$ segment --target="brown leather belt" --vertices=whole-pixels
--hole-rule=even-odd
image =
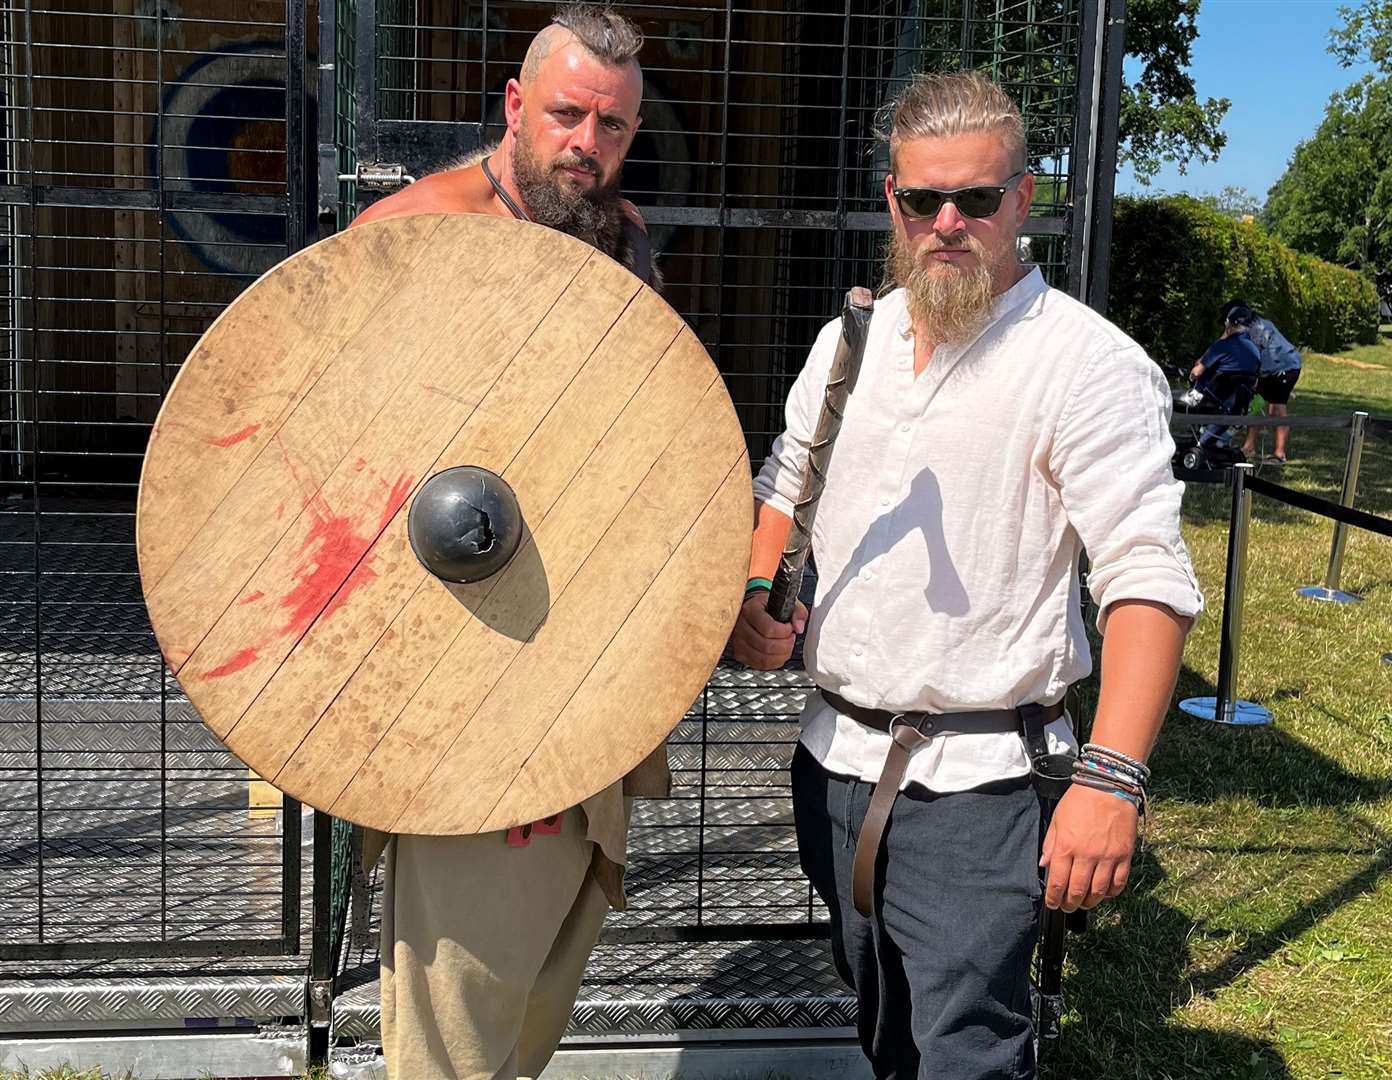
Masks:
[[[1023,732],[1027,723],[1041,727],[1065,714],[1064,701],[1046,706],[1030,704],[1011,709],[968,711],[936,714],[875,709],[855,705],[833,692],[823,689],[819,691],[829,705],[838,712],[866,726],[889,734],[892,740],[880,778],[874,789],[860,831],[853,862],[853,900],[858,913],[868,917],[873,911],[875,865],[887,823],[913,751],[937,735],[952,734]]]

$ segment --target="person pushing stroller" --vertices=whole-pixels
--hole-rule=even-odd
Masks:
[[[1256,320],[1256,314],[1246,306],[1235,306],[1226,313],[1223,334],[1212,344],[1190,372],[1194,390],[1201,396],[1201,400],[1216,412],[1231,416],[1245,415],[1254,395],[1261,368],[1261,352],[1249,335]],[[1206,452],[1219,445],[1228,425],[1216,423],[1204,428],[1197,445]]]

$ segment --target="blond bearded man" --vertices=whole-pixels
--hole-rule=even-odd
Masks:
[[[787,403],[787,425],[756,481],[756,527],[750,589],[730,643],[736,656],[756,668],[778,668],[805,626],[807,667],[818,687],[805,704],[792,778],[801,864],[831,912],[837,968],[858,994],[862,1048],[881,1080],[1014,1080],[1035,1075],[1027,980],[1040,901],[1070,911],[1118,894],[1126,882],[1137,831],[1141,775],[1173,690],[1186,632],[1203,601],[1179,532],[1180,487],[1170,474],[1169,393],[1154,364],[1125,334],[1018,262],[1016,242],[1033,194],[1020,111],[998,87],[973,74],[916,79],[894,106],[888,132],[891,172],[884,183],[893,227],[889,268],[895,289],[878,302],[818,512],[813,545],[819,576],[812,613],[799,609],[790,628],[768,617],[764,584],[776,567],[839,330],[833,323],[819,337]],[[1077,562],[1085,545],[1103,638],[1101,694],[1086,763],[1046,824],[1030,775],[1031,753],[1076,747],[1061,705],[1067,686],[1088,674],[1092,662],[1078,604]]]
[[[515,831],[451,837],[368,834],[364,858],[369,867],[387,844],[381,947],[381,1028],[384,1051],[392,1080],[504,1080],[538,1075],[554,1053],[570,1018],[584,969],[608,909],[624,907],[622,880],[626,853],[627,795],[668,795],[670,779],[661,749],[621,782],[554,819]],[[507,130],[498,146],[371,206],[353,224],[412,214],[454,212],[524,218],[577,236],[608,254],[651,284],[656,279],[646,234],[637,210],[618,195],[621,168],[641,121],[642,74],[636,59],[643,38],[635,26],[605,8],[575,3],[563,8],[529,46],[519,78],[507,82],[505,105]],[[486,302],[485,297],[461,297],[461,302]]]

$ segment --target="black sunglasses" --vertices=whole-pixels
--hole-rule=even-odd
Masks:
[[[1021,171],[1014,174],[1001,186],[973,186],[949,191],[920,187],[893,187],[893,193],[903,214],[912,219],[935,217],[945,202],[951,201],[964,216],[977,219],[990,217],[998,211],[1005,193],[1025,174]]]

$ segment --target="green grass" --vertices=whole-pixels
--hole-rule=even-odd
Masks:
[[[1096,915],[1091,930],[1072,945],[1066,1031],[1047,1077],[1258,1080],[1392,1077],[1392,689],[1392,668],[1378,662],[1392,647],[1392,541],[1354,530],[1349,536],[1342,587],[1365,596],[1362,605],[1342,607],[1298,600],[1293,589],[1323,580],[1331,524],[1257,496],[1254,504],[1238,692],[1271,708],[1276,722],[1269,729],[1231,730],[1172,712],[1154,756],[1154,819],[1129,892]],[[1189,640],[1178,697],[1212,695],[1216,673],[1229,499],[1227,488],[1191,485],[1186,495],[1185,533],[1210,606]],[[1392,417],[1392,338],[1328,358],[1308,355],[1292,413],[1345,415],[1357,408]],[[1261,475],[1302,490],[1338,498],[1347,434],[1293,432],[1288,468]],[[1371,437],[1365,448],[1357,506],[1392,518],[1392,443]]]

